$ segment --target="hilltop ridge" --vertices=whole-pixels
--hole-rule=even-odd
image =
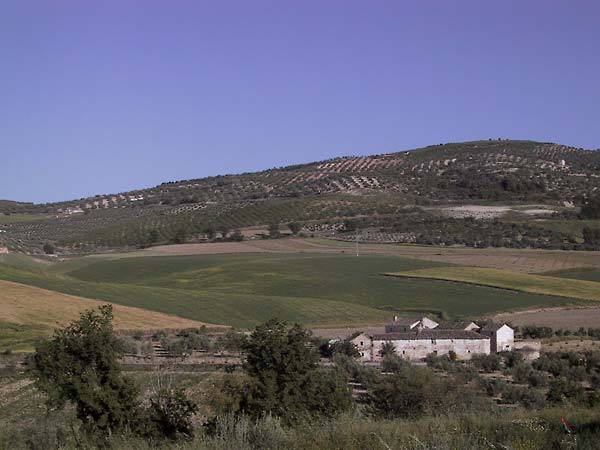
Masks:
[[[13,220],[0,226],[0,242],[15,250],[30,251],[50,241],[69,247],[82,246],[119,247],[142,244],[150,230],[155,229],[161,241],[173,240],[178,230],[186,227],[194,235],[210,227],[231,229],[277,222],[301,221],[305,223],[350,217],[393,215],[410,206],[458,205],[489,202],[550,204],[560,206],[577,204],[600,187],[600,152],[550,143],[509,140],[489,140],[434,145],[418,149],[370,156],[349,156],[249,173],[213,176],[204,178],[166,182],[154,187],[114,194],[40,205],[0,200],[0,213],[33,216],[40,220],[24,222]]]

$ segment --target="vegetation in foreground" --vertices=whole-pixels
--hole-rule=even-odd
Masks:
[[[179,386],[154,383],[145,397],[138,377],[122,373],[116,360],[123,346],[112,334],[110,306],[89,312],[38,347],[29,364],[36,389],[29,389],[31,408],[24,407],[22,398],[7,396],[0,400],[11,407],[0,410],[0,448],[21,449],[111,448],[116,449],[367,449],[508,449],[600,449],[600,352],[548,354],[530,364],[517,353],[483,355],[464,365],[452,356],[428,356],[427,367],[415,367],[386,350],[381,370],[356,363],[351,346],[337,344],[331,347],[332,368],[319,368],[316,344],[303,328],[272,321],[257,327],[242,345],[246,356],[242,371],[181,376]],[[27,380],[7,368],[0,375],[13,384],[27,384]],[[351,396],[349,380],[364,387],[364,392]],[[488,377],[501,369],[502,376]],[[38,408],[44,400],[48,408]]]

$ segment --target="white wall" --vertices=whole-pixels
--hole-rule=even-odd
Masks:
[[[438,355],[447,355],[452,349],[456,354],[459,359],[467,360],[476,354],[490,354],[490,339],[438,339],[434,340],[428,339],[419,339],[417,340],[401,340],[389,341],[394,344],[397,354],[402,357],[411,360],[420,360],[424,358],[429,354],[437,352]],[[382,340],[373,340],[372,355],[373,361],[381,361],[380,352],[385,342],[389,342]]]

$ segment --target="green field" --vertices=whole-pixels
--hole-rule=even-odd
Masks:
[[[591,281],[600,282],[600,269],[588,268],[581,268],[577,269],[573,269],[551,272],[547,272],[543,274],[545,275],[555,277],[575,279]]]
[[[41,264],[25,264],[21,261],[14,265],[0,264],[0,278],[64,293],[162,312],[204,322],[242,327],[250,327],[271,317],[316,326],[331,326],[382,323],[395,313],[434,312],[450,317],[475,317],[502,311],[544,306],[557,306],[578,302],[556,297],[494,289],[488,287],[417,279],[384,277],[381,273],[409,271],[421,269],[444,269],[445,264],[400,257],[367,255],[358,257],[347,254],[263,254],[244,254],[110,258],[86,258],[52,266]]]
[[[41,214],[12,214],[8,215],[4,214],[0,214],[0,224],[5,224],[25,222],[29,222],[47,219],[49,215]]]
[[[519,273],[484,268],[466,267],[440,267],[442,268],[421,269],[387,274],[393,276],[454,281],[471,284],[494,287],[538,294],[559,296],[581,300],[600,301],[600,283],[577,279],[571,279]]]

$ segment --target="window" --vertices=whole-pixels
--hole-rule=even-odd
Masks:
[[[363,346],[363,341],[360,341],[360,346]]]

